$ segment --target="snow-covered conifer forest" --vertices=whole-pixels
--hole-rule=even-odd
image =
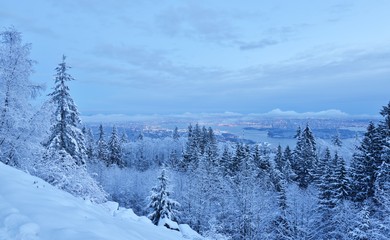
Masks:
[[[53,63],[54,79],[51,92],[40,106],[36,107],[31,104],[31,100],[43,92],[43,86],[31,81],[35,62],[30,57],[31,44],[25,44],[21,33],[12,27],[0,33],[0,161],[42,179],[48,183],[75,196],[95,204],[103,204],[109,201],[117,202],[121,208],[131,208],[137,215],[148,217],[153,224],[168,228],[172,231],[181,231],[180,224],[187,224],[206,239],[363,239],[390,239],[390,103],[377,107],[382,117],[380,121],[368,123],[364,134],[358,137],[352,154],[345,154],[343,141],[337,135],[332,138],[333,147],[325,147],[316,137],[309,124],[298,126],[292,145],[280,146],[271,144],[222,141],[216,136],[215,129],[193,122],[185,129],[174,128],[170,137],[151,138],[140,134],[130,138],[124,129],[114,125],[108,126],[102,123],[97,129],[83,123],[68,85],[74,76],[65,56],[59,56],[59,63]],[[4,208],[0,208],[0,238],[4,213]],[[8,182],[15,181],[10,173]]]

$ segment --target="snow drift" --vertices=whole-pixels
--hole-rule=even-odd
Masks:
[[[86,239],[97,240],[125,240],[168,240],[191,239],[203,239],[186,225],[179,225],[180,232],[153,225],[149,219],[135,215],[131,209],[118,208],[118,203],[110,202],[102,204],[96,204],[73,196],[68,193],[57,189],[41,179],[0,163],[0,212],[0,240],[46,240],[69,240]]]

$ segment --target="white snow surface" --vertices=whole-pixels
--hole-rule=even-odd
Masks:
[[[52,186],[41,179],[0,163],[0,240],[76,240],[80,239],[87,240],[162,240],[202,239],[197,233],[187,231],[194,231],[181,224],[183,232],[171,230],[153,225],[147,217],[139,217],[130,209],[118,208],[118,203],[110,202],[102,204],[96,204],[73,196]]]

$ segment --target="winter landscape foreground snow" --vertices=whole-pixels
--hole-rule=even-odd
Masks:
[[[158,227],[152,224],[148,218],[135,215],[131,209],[118,208],[117,204],[113,202],[107,202],[103,204],[97,204],[75,197],[68,193],[57,189],[41,179],[6,165],[0,162],[0,179],[2,183],[0,187],[0,240],[75,240],[79,239],[88,240],[119,240],[123,239],[130,240],[167,240],[190,239],[203,239],[186,225],[179,225],[181,232],[170,230],[164,227]]]

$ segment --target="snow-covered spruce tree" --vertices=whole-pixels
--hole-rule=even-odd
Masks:
[[[373,123],[371,122],[368,127],[360,146],[358,146],[357,151],[353,156],[351,167],[351,195],[353,201],[358,202],[362,202],[368,199],[372,199],[375,194],[375,190],[374,186],[376,179],[377,175],[377,171],[381,164],[381,157],[383,146],[381,137],[380,133]]]
[[[95,147],[93,134],[91,129],[84,126],[82,129],[82,132],[85,138],[86,152],[87,157],[90,161],[91,160],[94,158],[95,154]]]
[[[278,155],[282,153],[281,148],[278,147],[278,151],[275,160],[275,166],[271,165],[271,178],[275,191],[277,195],[278,208],[275,215],[273,220],[271,221],[270,228],[269,232],[272,234],[270,238],[273,239],[293,239],[293,230],[290,225],[288,217],[289,218],[286,188],[287,184],[285,177],[281,171],[277,167],[276,161],[280,160]]]
[[[178,141],[180,137],[178,130],[178,127],[176,126],[173,131],[172,137],[174,141]]]
[[[282,170],[284,166],[283,157],[283,151],[281,145],[279,144],[277,148],[277,151],[275,157],[274,156],[275,167],[278,171],[282,173]]]
[[[341,148],[342,146],[342,140],[341,140],[339,132],[337,130],[336,135],[332,136],[332,137],[331,141],[334,146]]]
[[[378,173],[374,187],[375,189],[375,197],[374,201],[375,205],[375,211],[374,220],[377,226],[377,232],[385,239],[390,239],[390,164],[388,160],[383,162]]]
[[[34,146],[30,143],[35,141],[35,145],[39,145],[39,141],[29,134],[33,131],[32,127],[33,109],[29,101],[43,88],[35,84],[29,79],[31,74],[34,61],[30,59],[31,44],[24,44],[22,41],[22,34],[12,27],[0,32],[0,161],[10,165],[22,167],[23,163],[19,161],[28,161],[32,156],[31,152],[29,148]]]
[[[218,148],[216,138],[213,129],[210,127],[209,127],[206,134],[206,138],[204,154],[206,154],[208,161],[210,161],[214,166],[215,167],[219,164],[218,161]]]
[[[221,167],[221,171],[224,177],[225,176],[229,173],[229,167],[231,163],[233,156],[227,144],[225,144],[223,150],[223,151],[220,157],[219,163],[220,169]]]
[[[296,175],[296,180],[300,188],[305,189],[311,184],[314,178],[314,172],[316,168],[317,157],[316,152],[316,144],[314,136],[308,124],[303,131],[297,130],[297,143],[296,147],[294,151],[294,160],[293,169]]]
[[[377,238],[373,238],[373,235],[372,224],[370,220],[370,214],[367,206],[365,205],[364,204],[360,211],[356,214],[354,226],[352,228],[349,232],[349,239],[358,240],[368,240],[375,239]]]
[[[182,147],[180,141],[180,135],[178,129],[178,127],[176,126],[173,131],[172,137],[173,143],[172,141],[171,149],[169,155],[169,164],[168,166],[173,169],[179,169],[179,165],[181,157],[182,149]]]
[[[318,205],[316,211],[316,223],[315,221],[316,230],[314,235],[316,239],[349,239],[346,235],[350,228],[351,222],[348,216],[348,203],[347,201],[349,189],[349,183],[347,177],[344,160],[336,153],[333,159],[330,158],[330,151],[327,149],[324,156],[320,162],[319,167],[322,173],[316,182],[318,190]]]
[[[191,195],[195,196],[195,200],[192,209],[192,214],[195,218],[191,221],[192,225],[191,226],[197,231],[201,233],[207,232],[211,227],[209,221],[215,217],[215,223],[219,224],[216,218],[219,212],[222,212],[221,205],[221,199],[224,193],[223,187],[222,170],[216,161],[217,157],[212,154],[207,153],[209,141],[207,141],[204,154],[200,156],[197,168],[191,171],[189,176],[196,183],[192,190]]]
[[[335,168],[334,171],[334,177],[336,181],[335,184],[334,188],[335,192],[335,196],[339,203],[349,199],[350,187],[350,181],[348,177],[348,173],[346,168],[346,164],[343,158],[344,157],[339,156],[337,152],[336,152],[333,159],[333,164]]]
[[[208,135],[207,130],[205,126],[202,126],[199,137],[199,147],[201,155],[203,155],[204,154],[206,145],[208,141]]]
[[[83,133],[79,127],[81,122],[77,108],[70,94],[67,82],[73,80],[73,77],[67,72],[70,67],[66,65],[65,57],[64,55],[62,61],[56,69],[55,82],[56,85],[53,92],[48,95],[52,98],[50,100],[56,107],[53,119],[53,124],[49,138],[45,144],[44,144],[46,148],[50,149],[63,150],[69,154],[74,159],[75,163],[80,166],[85,164],[85,154],[86,150]]]
[[[231,168],[230,174],[231,182],[231,187],[233,191],[235,202],[235,210],[236,217],[235,230],[233,234],[234,240],[238,235],[242,239],[255,239],[255,236],[259,235],[261,231],[256,227],[260,226],[256,224],[259,220],[256,214],[259,210],[259,206],[258,202],[260,197],[260,192],[258,186],[263,186],[268,184],[262,182],[263,178],[259,179],[255,178],[259,175],[259,171],[265,171],[255,166],[249,146],[241,143],[237,145],[236,154],[233,158],[234,165]]]
[[[107,165],[108,153],[108,147],[105,138],[104,129],[102,125],[103,124],[100,124],[99,129],[99,137],[96,144],[97,146],[96,152],[97,151],[96,155],[98,159],[106,163]]]
[[[186,145],[185,151],[179,165],[180,170],[184,172],[188,171],[190,169],[194,169],[197,167],[200,155],[201,155],[200,151],[200,129],[198,124],[197,123],[194,129],[193,129],[192,125],[189,125],[188,130],[188,139]]]
[[[317,165],[316,172],[315,170],[314,175],[315,183],[317,186],[323,184],[323,178],[326,173],[327,173],[327,169],[328,169],[332,161],[331,153],[329,148],[326,148],[323,156],[319,158]]]
[[[52,119],[52,123],[50,135],[44,145],[46,149],[46,153],[41,162],[37,163],[36,167],[37,171],[37,175],[41,177],[50,183],[77,196],[90,199],[94,201],[100,202],[105,200],[106,196],[104,192],[100,187],[87,172],[85,164],[86,156],[85,152],[86,150],[83,133],[80,127],[80,120],[77,108],[73,100],[70,95],[67,82],[73,80],[72,76],[67,73],[69,68],[65,61],[64,55],[62,61],[56,69],[55,80],[55,87],[53,92],[48,96],[51,96],[50,102],[56,107]]]
[[[319,192],[318,197],[317,218],[315,235],[316,239],[339,239],[335,235],[335,225],[333,219],[335,215],[335,209],[338,202],[335,191],[337,180],[335,177],[336,176],[334,172],[335,166],[332,161],[329,149],[327,148],[324,156],[320,162],[320,173],[316,182],[317,187]]]
[[[114,125],[108,144],[108,157],[107,166],[115,164],[121,168],[122,168],[125,166],[124,162],[122,158],[122,149],[119,138],[118,136],[116,127]]]
[[[283,173],[287,182],[288,183],[289,183],[296,177],[295,174],[292,169],[293,155],[293,154],[289,146],[287,145],[283,153],[284,168],[282,169],[282,173]]]
[[[177,150],[178,149],[171,149],[171,150],[169,154],[168,160],[168,164],[167,166],[173,169],[178,169],[179,159],[180,159],[179,154]]]
[[[240,170],[240,166],[241,164],[247,156],[247,152],[245,151],[245,147],[243,143],[238,143],[236,144],[235,153],[228,167],[228,173],[230,178],[234,178]]]
[[[381,158],[382,162],[377,172],[377,176],[375,184],[375,190],[378,194],[376,195],[378,206],[383,207],[386,202],[390,203],[390,101],[387,106],[383,106],[383,108],[380,113],[385,119],[380,123],[378,128],[380,129],[383,136],[383,146]],[[390,204],[387,205],[387,210],[390,211]]]
[[[151,157],[147,155],[148,150],[146,141],[142,133],[140,133],[137,139],[135,147],[135,160],[134,164],[135,168],[139,171],[147,171],[152,165],[153,164],[152,159],[153,156]]]
[[[383,136],[386,140],[390,140],[390,101],[387,106],[383,106],[381,112],[380,110],[380,114],[384,117],[384,121],[381,121],[380,125],[379,123],[379,128],[381,129]],[[390,144],[390,143],[387,143],[387,145]]]
[[[126,133],[126,129],[125,131],[124,129],[121,135],[120,140],[121,144],[125,144],[129,142],[129,139]]]
[[[149,202],[148,206],[152,211],[148,216],[155,225],[158,225],[162,219],[168,219],[173,221],[177,221],[178,215],[179,214],[178,209],[181,206],[178,202],[170,198],[171,193],[169,187],[169,180],[166,169],[162,168],[161,172],[158,178],[158,184],[152,188],[152,192],[149,198]]]
[[[374,187],[375,197],[374,196],[375,210],[375,216],[374,216],[379,223],[379,230],[380,234],[384,236],[388,239],[390,238],[390,101],[387,106],[383,106],[383,107],[380,113],[384,118],[384,120],[380,122],[378,128],[381,132],[382,136],[382,140],[383,146],[381,158],[382,162],[377,171]]]

